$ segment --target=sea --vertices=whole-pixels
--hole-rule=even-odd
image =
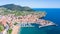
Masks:
[[[45,11],[47,13],[45,17],[44,17],[41,19],[49,20],[58,25],[59,26],[48,26],[40,28],[38,27],[21,27],[19,30],[19,34],[60,34],[60,8],[33,8],[34,10],[39,11]]]

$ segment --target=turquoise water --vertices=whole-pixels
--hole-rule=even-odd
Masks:
[[[33,27],[23,27],[20,29],[20,33],[18,34],[60,34],[60,28],[57,26],[50,26],[41,28]]]
[[[51,9],[52,8],[45,9],[47,8],[43,9],[36,9],[36,8],[33,10],[42,11],[46,11],[47,13],[46,17],[45,17],[41,19],[49,20],[59,25],[59,26],[51,26],[40,28],[36,27],[30,28],[32,27],[27,27],[21,28],[19,34],[60,34],[60,11],[59,7],[57,10],[57,8]]]

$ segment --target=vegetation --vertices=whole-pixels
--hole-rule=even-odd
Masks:
[[[46,13],[41,11],[35,11],[28,7],[22,7],[18,5],[11,4],[7,4],[7,5],[0,6],[0,14],[3,15],[14,14],[16,16],[22,16],[30,14],[34,14],[33,15],[35,14],[38,15],[38,17],[42,17],[45,16]],[[41,16],[39,16],[39,15],[40,15]]]
[[[15,22],[14,25],[17,25],[19,23]]]
[[[11,34],[12,33],[12,29],[11,28],[8,30],[8,34]]]
[[[4,30],[4,26],[0,24],[0,32]]]
[[[7,5],[0,6],[0,15],[5,15],[14,14],[16,16],[23,16],[31,14],[34,15],[38,15],[38,18],[45,16],[46,13],[41,11],[35,11],[32,9],[28,7],[22,7],[18,5],[11,4],[7,4]],[[0,24],[0,33],[3,29],[4,31],[4,26]],[[11,27],[8,31],[8,34],[11,34],[12,30]],[[14,23],[15,26],[17,23]]]
[[[17,16],[21,15],[19,16],[23,15],[34,14],[44,15],[45,13],[46,12],[38,11],[18,11],[14,10],[14,11],[4,8],[0,8],[0,14],[8,15],[9,14],[15,14]]]
[[[22,11],[33,11],[31,8],[26,6],[27,7],[23,7],[18,5],[10,4],[5,4],[7,5],[0,6],[1,7],[2,7],[15,11],[13,10]]]

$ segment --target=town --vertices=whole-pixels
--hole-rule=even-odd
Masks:
[[[39,24],[41,25],[39,27],[51,25],[55,25],[54,24],[48,21],[41,19],[38,18],[39,15],[31,14],[23,16],[17,16],[17,18],[14,14],[11,14],[7,15],[0,15],[0,25],[1,23],[4,27],[5,28],[1,31],[4,32],[7,34],[7,32],[9,29],[9,28],[13,29],[14,27],[15,26],[19,24],[26,24],[24,25],[29,24],[27,25],[34,23]],[[24,27],[25,27],[26,26],[24,26]],[[28,27],[29,27],[30,26],[28,26]]]
[[[20,28],[23,27],[38,27],[39,28],[52,25],[56,25],[54,23],[48,20],[44,20],[43,17],[45,17],[47,13],[44,11],[36,11],[28,7],[22,7],[18,5],[11,4],[7,4],[7,5],[0,6],[0,34],[18,34]],[[35,26],[32,24],[38,24],[38,26],[35,25]],[[11,7],[12,7],[12,8],[11,9]]]

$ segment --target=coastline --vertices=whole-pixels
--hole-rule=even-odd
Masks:
[[[13,30],[11,34],[18,34],[20,27],[21,26],[17,25],[13,27]]]

